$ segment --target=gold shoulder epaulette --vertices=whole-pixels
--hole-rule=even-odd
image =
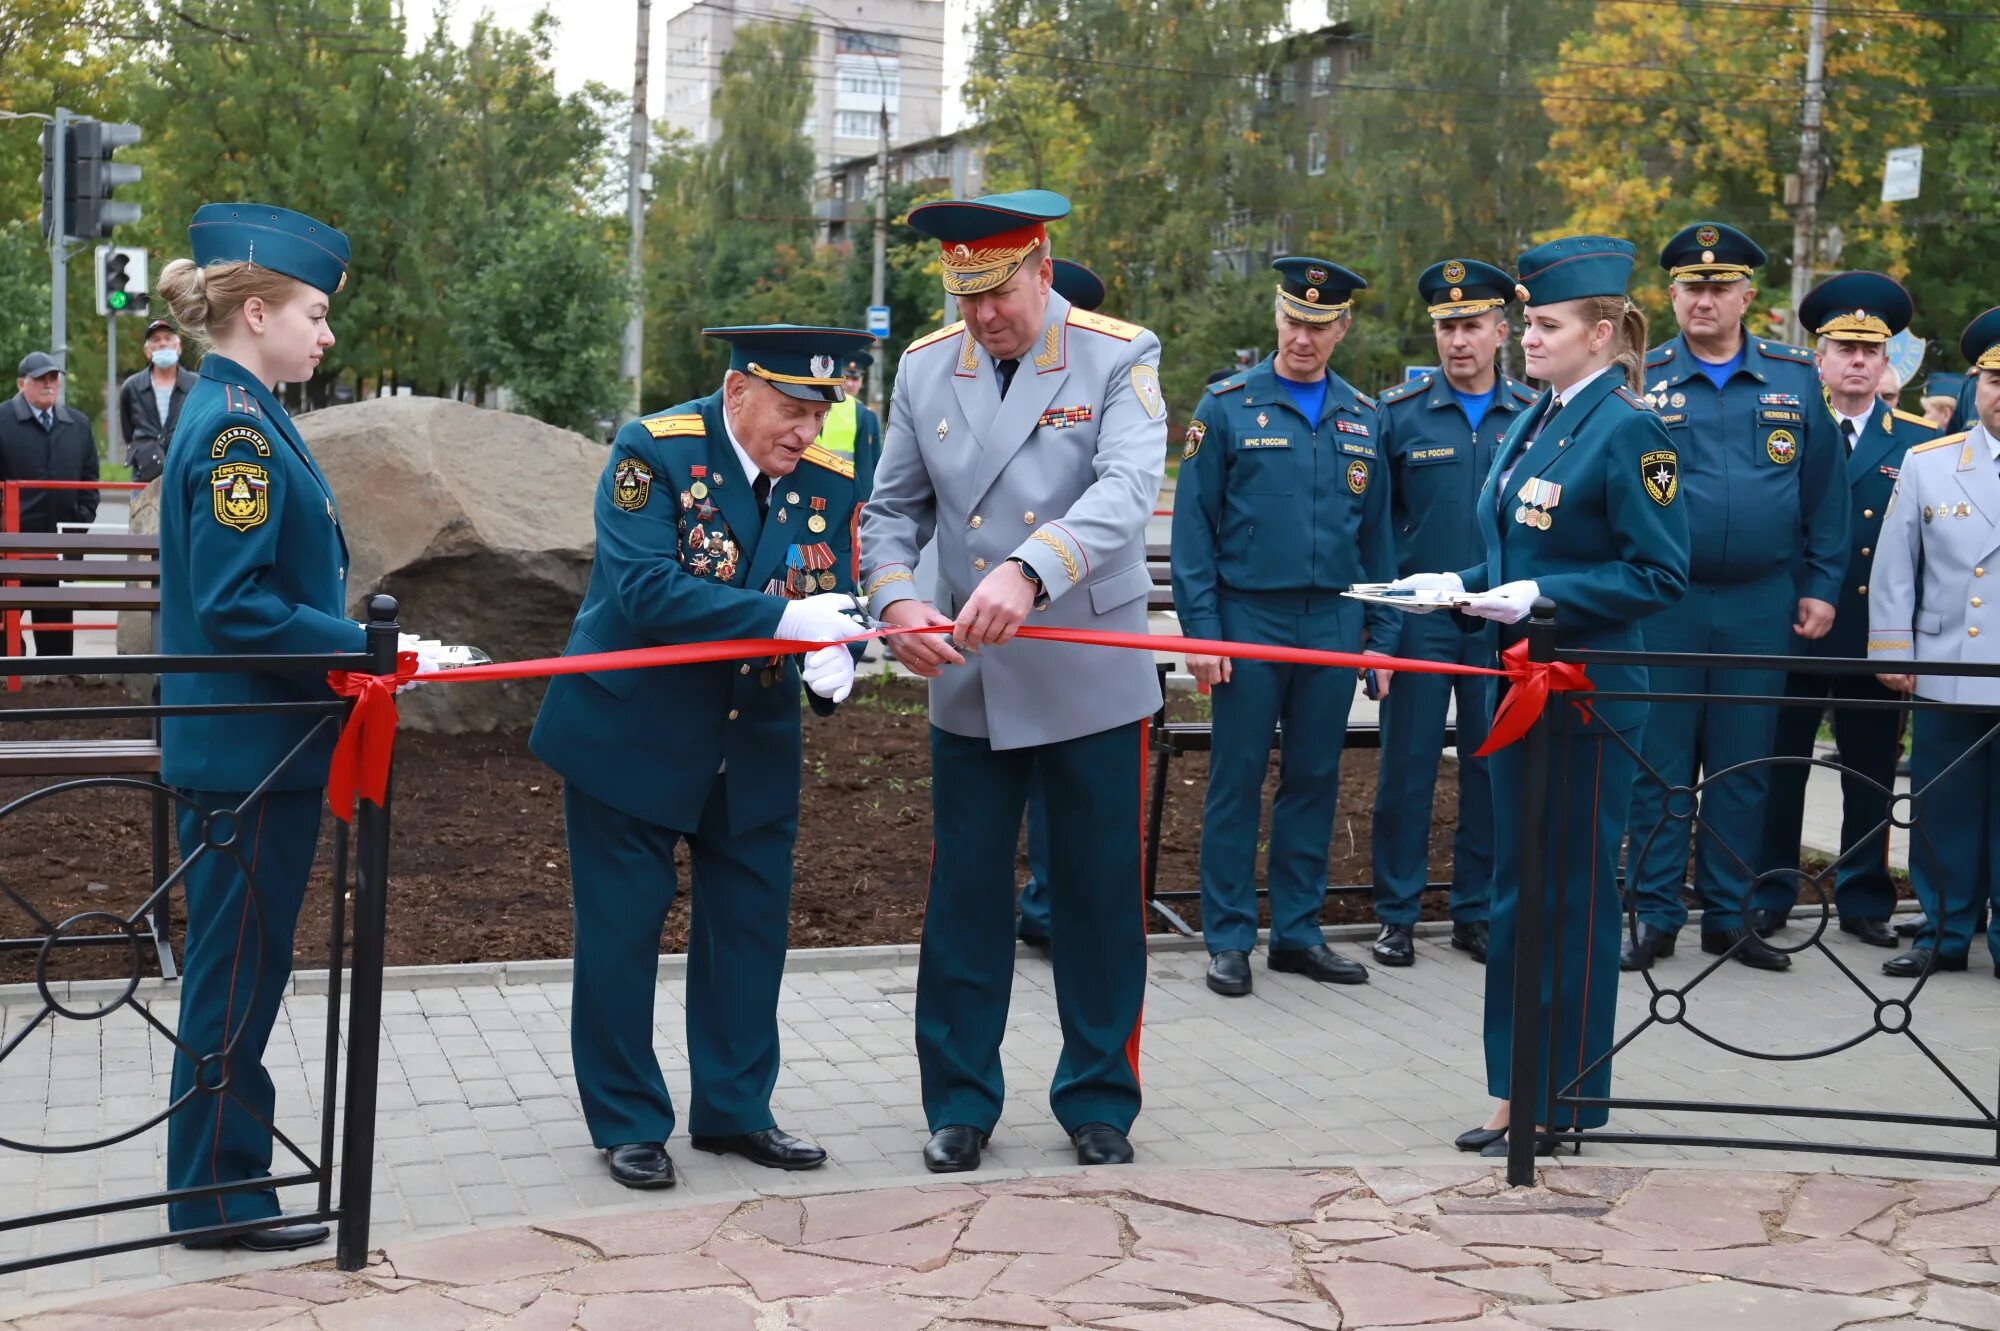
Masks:
[[[956,321],[912,342],[906,349],[906,354],[917,351],[947,339],[961,332],[965,326],[964,321]]]
[[[1906,423],[1929,428],[1937,428],[1928,419],[1922,416],[1906,412],[1899,409],[1892,409],[1892,416]]]
[[[1144,330],[1142,326],[1130,323],[1095,312],[1085,311],[1072,307],[1067,321],[1070,325],[1097,332],[1128,341],[1135,339]]]
[[[1908,450],[1909,456],[1956,446],[1963,443],[1970,431],[1957,433],[1916,445]]]
[[[801,460],[821,467],[850,479],[855,476],[855,464],[852,459],[835,453],[817,444],[808,447],[802,455]]]
[[[641,422],[649,435],[655,438],[682,437],[701,437],[706,435],[705,421],[699,413],[665,415],[645,418]]]

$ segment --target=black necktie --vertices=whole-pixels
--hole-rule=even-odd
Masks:
[[[1842,432],[1848,449],[1851,453],[1856,446],[1857,434],[1854,422],[1851,418],[1843,417],[1841,421]]]
[[[52,432],[52,416],[50,412],[46,411],[37,411],[36,418],[45,432]]]
[[[1010,358],[997,362],[997,367],[1000,373],[1001,387],[1001,395],[1004,399],[1011,385],[1019,364],[1018,358]]]
[[[769,500],[772,486],[771,478],[760,472],[753,483],[753,492],[759,507],[760,519],[768,515]]]

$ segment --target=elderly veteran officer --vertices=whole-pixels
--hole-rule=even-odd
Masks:
[[[1476,260],[1453,259],[1432,265],[1418,277],[1418,289],[1430,311],[1440,368],[1382,393],[1377,416],[1379,450],[1388,470],[1398,573],[1471,566],[1481,558],[1473,508],[1497,446],[1520,412],[1535,400],[1534,390],[1497,372],[1494,358],[1511,331],[1505,306],[1514,296],[1514,279],[1502,269]],[[1372,838],[1375,911],[1381,928],[1372,953],[1385,966],[1408,966],[1415,960],[1412,933],[1427,878],[1431,816],[1448,706],[1456,698],[1458,812],[1449,903],[1453,945],[1483,964],[1487,955],[1492,864],[1492,800],[1487,760],[1472,756],[1484,741],[1494,701],[1488,678],[1417,673],[1402,676],[1381,709],[1382,752]],[[1487,664],[1493,652],[1486,635],[1467,635],[1442,616],[1407,618],[1397,640],[1401,656],[1456,663]]]
[[[1077,309],[1053,291],[1046,223],[1069,212],[1062,196],[1037,190],[919,206],[909,225],[939,241],[944,284],[966,318],[908,347],[896,380],[881,467],[861,524],[865,580],[875,613],[896,626],[957,623],[953,634],[891,638],[900,661],[930,681],[935,853],[916,990],[917,1047],[933,1172],[973,1169],[1000,1113],[1004,1091],[999,1054],[1012,980],[1013,861],[1029,789],[1040,782],[1048,812],[1052,956],[1063,1042],[1050,1100],[1083,1165],[1130,1161],[1128,1132],[1140,1106],[1137,1064],[1145,966],[1141,857],[1142,778],[1148,720],[1161,701],[1152,660],[1143,652],[1011,638],[1022,624],[1146,633],[1145,528],[1164,474],[1165,410],[1157,373],[1158,338],[1141,327]],[[937,606],[916,600],[910,569],[935,535]]]
[[[1387,472],[1380,456],[1375,403],[1327,368],[1330,355],[1352,326],[1353,295],[1366,280],[1327,259],[1279,258],[1274,315],[1278,349],[1262,363],[1209,387],[1186,433],[1172,527],[1172,571],[1176,611],[1188,636],[1352,652],[1394,653],[1399,613],[1341,597],[1351,583],[1388,581],[1395,571]],[[1267,871],[1272,924],[1267,965],[1323,982],[1364,983],[1367,968],[1328,949],[1320,926],[1341,752],[1356,681],[1348,669],[1189,656],[1189,671],[1213,692],[1214,730],[1200,857],[1203,933],[1211,959],[1205,982],[1218,994],[1241,997],[1253,987],[1249,959],[1257,937],[1256,852],[1273,731],[1282,723],[1279,786],[1273,807]]]
[[[575,911],[572,1047],[586,1122],[616,1181],[635,1188],[672,1187],[675,1173],[664,1146],[677,1121],[651,1041],[660,932],[676,891],[674,847],[685,840],[692,860],[686,1031],[693,1098],[688,1120],[696,1150],[736,1153],[762,1166],[799,1170],[822,1164],[825,1152],[776,1128],[769,1103],[780,1060],[776,1006],[786,950],[801,759],[798,673],[822,714],[848,695],[855,665],[846,647],[821,646],[795,671],[792,657],[564,676],[552,682],[529,742],[534,753],[562,775]],[[845,583],[851,516],[868,483],[851,462],[813,444],[828,408],[843,397],[837,363],[868,338],[855,330],[774,325],[703,330],[731,344],[731,365],[718,392],[625,425],[615,439],[595,500],[596,560],[565,656],[736,638],[832,643],[860,632]]]
[[[1538,595],[1555,601],[1556,646],[1622,652],[1641,648],[1640,621],[1674,603],[1687,585],[1688,536],[1675,451],[1657,419],[1634,389],[1645,344],[1646,317],[1625,295],[1634,252],[1628,241],[1579,235],[1548,242],[1519,256],[1526,371],[1551,386],[1516,422],[1499,448],[1476,511],[1485,559],[1460,573],[1428,573],[1397,580],[1398,589],[1477,593],[1465,613],[1501,624],[1500,643],[1513,644]],[[1649,705],[1642,701],[1571,701],[1556,697],[1539,723],[1550,729],[1550,788],[1568,792],[1547,809],[1548,928],[1557,935],[1545,957],[1556,972],[1542,990],[1553,997],[1539,1060],[1557,1086],[1597,1099],[1609,1093],[1618,973],[1607,963],[1617,945],[1621,913],[1616,879],[1622,794],[1629,790]],[[1486,973],[1485,1036],[1488,1090],[1499,1101],[1485,1124],[1457,1137],[1458,1149],[1505,1156],[1511,1090],[1515,929],[1521,883],[1525,745],[1516,743],[1491,758],[1496,834],[1491,953]],[[1647,688],[1645,667],[1593,667],[1592,680],[1601,691],[1635,692]],[[1599,1105],[1555,1113],[1543,1102],[1537,1127],[1602,1127],[1608,1112]],[[1536,1153],[1552,1154],[1553,1142],[1541,1141]]]
[[[1909,450],[1884,521],[1870,576],[1868,657],[1892,667],[1898,661],[2000,664],[2000,622],[1986,614],[2000,567],[2000,306],[1973,319],[1960,338],[1960,351],[1972,365],[1977,420],[1969,430]],[[1932,925],[1908,952],[1883,964],[1885,974],[1907,977],[1966,969],[1976,917],[1983,905],[1991,905],[1988,951],[2000,976],[2000,856],[1994,849],[1994,829],[2000,825],[2000,745],[1991,736],[2000,722],[2000,678],[1884,673],[1878,678],[1893,691],[1980,710],[1915,712],[1912,719],[1911,786],[1919,804],[1910,857],[1912,885]]]
[[[1817,335],[1816,361],[1847,452],[1851,549],[1832,631],[1820,639],[1797,641],[1796,655],[1853,659],[1867,655],[1870,567],[1884,516],[1907,450],[1938,435],[1924,418],[1888,408],[1873,392],[1886,362],[1887,341],[1910,323],[1913,305],[1904,287],[1879,272],[1848,272],[1821,282],[1800,304],[1801,323]],[[1843,819],[1834,895],[1841,930],[1875,947],[1895,947],[1895,935],[1887,922],[1896,900],[1888,869],[1887,817],[1900,747],[1899,716],[1895,711],[1838,707],[1839,699],[1890,700],[1893,695],[1868,676],[1790,673],[1785,684],[1788,696],[1834,701],[1832,723],[1842,765]],[[1766,866],[1752,901],[1761,931],[1783,927],[1798,897],[1798,862],[1808,765],[1802,761],[1778,765],[1773,772],[1764,834]],[[1781,758],[1809,759],[1824,707],[1780,708],[1774,753]]]
[[[1647,354],[1644,391],[1676,444],[1692,551],[1686,598],[1644,626],[1645,648],[1662,652],[1788,655],[1795,640],[1817,640],[1831,629],[1847,563],[1848,487],[1844,448],[1809,352],[1752,336],[1743,324],[1765,254],[1750,238],[1726,225],[1704,222],[1687,227],[1667,242],[1658,261],[1668,272],[1680,335]],[[1762,839],[1777,709],[1766,705],[1659,703],[1652,713],[1626,826],[1632,847],[1627,873],[1640,924],[1620,964],[1641,971],[1672,952],[1688,913],[1682,899],[1689,856],[1690,820],[1668,813],[1667,789],[1705,781],[1695,814],[1695,894],[1702,906],[1701,948],[1759,969],[1787,970],[1791,958],[1760,939],[1744,919],[1752,878],[1763,863]],[[1772,696],[1785,686],[1781,671],[1660,666],[1650,672],[1655,692]]]

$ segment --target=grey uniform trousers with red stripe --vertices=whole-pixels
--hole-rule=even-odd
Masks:
[[[1138,1062],[1146,961],[1142,860],[1143,773],[1149,723],[1144,720],[1062,742],[995,750],[986,738],[960,736],[932,726],[934,848],[916,994],[916,1040],[925,1113],[931,1130],[962,1124],[990,1133],[1000,1116],[1005,1090],[1000,1056],[1014,971],[1014,865],[1031,781],[1039,780],[1047,798],[1052,962],[1063,1045],[1050,1088],[1050,1107],[1066,1132],[1099,1122],[1127,1132],[1140,1109]]]
[[[272,1173],[275,1089],[262,1060],[292,968],[294,934],[319,836],[325,794],[316,789],[271,792],[244,806],[248,792],[181,791],[194,807],[182,806],[177,821],[188,916],[168,1133],[167,1180],[172,1190],[265,1179]],[[275,1190],[254,1189],[169,1204],[169,1224],[176,1231],[272,1217],[281,1211]],[[279,1172],[297,1173],[307,1166],[287,1156]]]

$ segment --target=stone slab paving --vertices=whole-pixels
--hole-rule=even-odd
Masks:
[[[975,1328],[1089,1327],[1110,1331],[1329,1331],[1444,1326],[1466,1331],[1646,1331],[2000,1328],[2000,1180],[1961,1182],[1570,1164],[1545,1169],[1537,1188],[1508,1191],[1492,1166],[1472,1165],[1197,1171],[1134,1167],[714,1203],[671,1197],[649,1207],[385,1245],[365,1270],[348,1276],[324,1262],[91,1301],[0,1323],[8,1331],[165,1329],[304,1331],[654,1331],[971,1331]]]
[[[1369,986],[1327,987],[1257,969],[1254,995],[1226,1001],[1202,987],[1203,953],[1163,942],[1151,960],[1143,1060],[1146,1106],[1133,1134],[1143,1165],[1175,1167],[1457,1163],[1449,1138],[1486,1114],[1480,1023],[1483,971],[1430,933],[1412,970],[1376,972]],[[631,1206],[634,1195],[610,1182],[582,1124],[568,1049],[568,983],[559,966],[401,974],[386,994],[372,1237],[382,1244]],[[673,1143],[683,1203],[905,1184],[924,1179],[917,1156],[925,1134],[911,1043],[914,948],[795,957],[779,1006],[786,1060],[774,1099],[778,1121],[825,1144],[833,1161],[810,1175],[780,1175]],[[1966,1103],[1907,1039],[1880,1036],[1824,1061],[1758,1062],[1727,1054],[1680,1027],[1644,1032],[1617,1063],[1621,1094],[1948,1114]],[[167,1046],[128,1010],[100,1023],[44,1022],[0,1065],[0,1138],[70,1142],[138,1123],[167,1102]],[[1885,995],[1908,991],[1879,977],[1880,952],[1833,932],[1828,956],[1805,954],[1792,973],[1775,977],[1729,964],[1692,988],[1688,1014],[1717,1039],[1782,1054],[1830,1045],[1866,1030],[1875,1007],[1833,964],[1836,958]],[[1075,1167],[1066,1139],[1045,1105],[1059,1044],[1049,966],[1022,954],[1004,1059],[1011,1095],[986,1164],[1015,1177]],[[160,1186],[163,1134],[155,1130],[103,1151],[41,1157],[0,1150],[0,1186],[9,1215],[136,1194]],[[259,1264],[255,1258],[158,1247],[0,1277],[0,1316],[99,1294],[206,1279]],[[1934,977],[1917,1005],[1916,1030],[1989,1104],[2000,1060],[2000,983],[1984,968]],[[1812,1135],[1884,1146],[1993,1153],[1993,1137],[1920,1126],[1823,1124],[1787,1117],[1626,1111],[1613,1127],[1797,1141]],[[287,998],[270,1050],[283,1130],[305,1145],[317,1142],[326,1000],[304,991]],[[1859,1170],[1857,1158],[1605,1143],[1590,1146],[1587,1162]],[[157,1213],[133,1212],[0,1233],[0,1259],[159,1232]],[[1985,1263],[1978,1235],[1952,1232],[1951,1213],[1987,1199],[2000,1171],[1878,1162],[1872,1168],[1952,1180],[1969,1200],[1912,1224],[1963,1263]],[[657,994],[656,1042],[678,1103],[687,1099],[679,959],[668,959]],[[1832,1240],[1848,1232],[1853,1197],[1812,1192],[1785,1216],[1798,1239]],[[1323,1216],[1354,1241],[1399,1239],[1379,1215]],[[15,991],[0,1001],[0,1041],[11,1039],[38,1009]],[[1660,966],[1661,981],[1686,986],[1703,968],[1692,946]],[[1628,979],[1621,995],[1621,1031],[1643,1019],[1648,991]],[[911,1221],[910,1253],[932,1253],[945,1236]],[[1490,1245],[1537,1247],[1546,1219]],[[172,991],[142,990],[169,1028],[175,1019]],[[820,1227],[800,1242],[835,1245],[864,1233]],[[1382,1250],[1413,1263],[1428,1245],[1403,1242]],[[819,1263],[854,1259],[839,1246],[806,1254]],[[1538,1289],[1527,1276],[1493,1276],[1504,1285]],[[1266,1258],[1251,1252],[1235,1269],[1256,1270]]]

